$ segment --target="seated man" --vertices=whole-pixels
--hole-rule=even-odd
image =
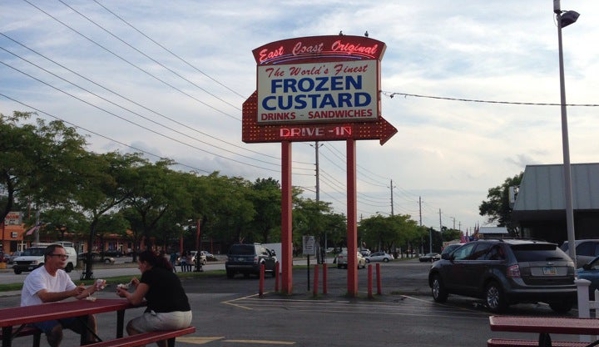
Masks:
[[[31,272],[24,281],[21,297],[21,306],[27,306],[59,301],[72,297],[79,299],[84,299],[91,295],[98,289],[103,288],[105,282],[95,284],[87,288],[82,285],[76,286],[67,273],[63,270],[66,265],[67,255],[65,249],[60,245],[49,245],[44,252],[44,265],[39,267]],[[94,340],[93,334],[88,331],[83,325],[82,321],[76,318],[70,318],[60,320],[40,322],[31,324],[46,333],[48,342],[51,347],[55,347],[59,346],[63,336],[62,328],[68,328],[80,334],[87,333],[86,340],[90,342]],[[90,329],[94,334],[97,332],[96,321],[94,316],[89,316],[87,321]]]

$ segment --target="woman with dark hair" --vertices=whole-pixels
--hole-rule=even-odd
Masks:
[[[134,288],[134,292],[129,292],[126,286],[117,286],[117,295],[125,298],[134,305],[142,304],[144,297],[147,302],[147,307],[143,315],[129,321],[126,328],[129,335],[152,331],[161,330],[179,329],[189,327],[192,319],[192,314],[188,299],[178,276],[173,273],[171,264],[165,257],[161,256],[150,250],[145,250],[138,255],[138,267],[141,272],[141,279],[133,278],[130,283]],[[166,341],[160,341],[157,346],[166,346]]]

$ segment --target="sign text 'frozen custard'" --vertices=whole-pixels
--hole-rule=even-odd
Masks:
[[[314,64],[275,65],[258,66],[258,123],[287,122],[311,122],[366,121],[375,120],[378,115],[378,106],[376,61],[350,61]]]

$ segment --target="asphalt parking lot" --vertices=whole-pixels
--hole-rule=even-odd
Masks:
[[[236,347],[271,346],[431,346],[485,346],[488,337],[517,337],[517,334],[505,335],[489,331],[488,322],[489,313],[476,300],[451,296],[447,304],[437,304],[431,298],[426,280],[429,264],[412,260],[381,264],[382,282],[382,294],[369,299],[366,291],[367,270],[359,270],[359,295],[355,298],[346,297],[346,269],[329,268],[329,294],[313,296],[312,289],[308,290],[307,269],[293,269],[293,295],[274,293],[274,279],[269,277],[265,281],[265,293],[261,298],[258,294],[258,279],[238,277],[228,280],[225,275],[184,280],[183,283],[194,311],[193,324],[197,329],[196,334],[177,339],[177,346],[195,346],[199,345]],[[97,316],[100,336],[112,337],[116,328],[114,314],[101,314]],[[522,305],[511,311],[512,314],[554,314],[546,306]],[[0,307],[7,307],[19,304],[19,294],[1,297]],[[77,346],[78,335],[67,331],[63,346]],[[14,346],[31,346],[31,339],[27,337],[15,340]],[[111,298],[115,297],[113,286],[96,295]],[[126,312],[126,320],[142,313],[142,308]]]

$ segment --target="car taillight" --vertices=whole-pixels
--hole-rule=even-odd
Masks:
[[[506,274],[507,277],[521,277],[520,269],[518,264],[516,264],[509,267],[508,268]]]
[[[259,261],[259,257],[258,256],[254,256],[254,262],[256,265]]]

